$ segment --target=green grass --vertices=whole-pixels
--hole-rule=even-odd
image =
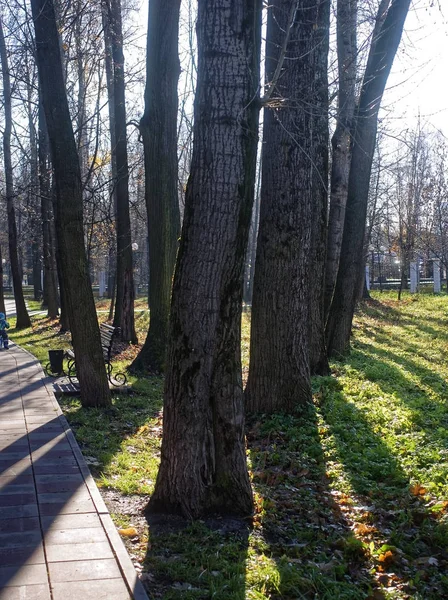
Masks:
[[[314,378],[314,405],[292,415],[247,417],[248,461],[253,484],[256,512],[251,525],[221,518],[187,525],[176,519],[150,523],[149,531],[144,519],[131,508],[136,501],[143,507],[154,486],[160,454],[162,378],[133,379],[134,394],[115,397],[111,411],[83,410],[77,400],[64,400],[63,408],[103,493],[117,495],[124,503],[111,511],[118,527],[136,526],[140,535],[126,542],[136,564],[142,569],[151,597],[169,600],[210,599],[235,600],[300,599],[396,599],[435,600],[448,596],[448,333],[448,297],[423,294],[396,302],[396,293],[375,293],[373,301],[363,304],[355,319],[352,354],[344,361],[332,363],[332,377]],[[41,317],[33,317],[33,331],[11,332],[11,337],[44,361],[47,349],[67,342],[56,335],[55,324]],[[246,373],[249,347],[249,326],[247,314],[243,320],[243,353]],[[137,349],[129,347],[118,358],[122,367],[129,363]],[[142,335],[148,324],[147,312],[136,317]]]

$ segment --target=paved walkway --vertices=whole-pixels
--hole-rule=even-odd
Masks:
[[[30,354],[11,343],[10,350],[0,351],[0,600],[148,600],[146,595],[74,438],[38,362]]]

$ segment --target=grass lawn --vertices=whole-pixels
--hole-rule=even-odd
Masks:
[[[408,598],[419,600],[448,598],[448,296],[419,295],[396,301],[396,293],[373,293],[373,300],[362,305],[355,319],[352,354],[344,361],[332,363],[332,377],[314,379],[314,405],[293,415],[249,416],[247,420],[248,458],[257,510],[251,523],[228,519],[213,519],[189,524],[177,519],[158,519],[147,524],[141,512],[153,488],[160,454],[162,389],[162,378],[133,379],[135,393],[114,398],[114,409],[106,412],[82,409],[77,400],[66,399],[61,403],[133,560],[152,598],[171,599],[261,600],[281,598],[326,600]],[[57,336],[56,324],[40,316],[33,317],[33,331],[11,332],[11,338],[45,362],[48,348],[67,347],[67,340]],[[249,322],[244,314],[243,354],[247,370]],[[131,360],[137,349],[128,347],[117,358],[123,366]],[[149,317],[143,312],[136,319],[143,336]]]

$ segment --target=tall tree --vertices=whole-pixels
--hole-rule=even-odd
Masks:
[[[327,63],[329,28],[329,0],[274,0],[269,7],[267,33],[266,65],[269,99],[264,115],[261,204],[252,309],[250,364],[246,394],[247,408],[252,411],[292,410],[298,404],[311,401],[310,369],[311,299],[311,280],[318,255],[318,248],[313,249],[312,234],[317,234],[327,196],[328,138],[328,102]],[[322,255],[319,268],[323,269]]]
[[[153,0],[149,4],[148,25],[146,87],[145,92],[145,111],[140,123],[145,156],[145,195],[148,222],[150,275],[149,289],[150,325],[144,346],[132,366],[133,370],[161,371],[164,367],[168,330],[168,324],[173,272],[175,263],[180,223],[179,218],[177,144],[178,79],[180,70],[178,52],[179,19],[180,1]]]
[[[58,32],[53,4],[53,0],[31,0],[35,31],[37,63],[53,164],[56,189],[55,199],[56,211],[56,230],[60,256],[62,283],[66,293],[67,306],[83,406],[110,406],[110,393],[105,368],[98,324],[84,245],[82,187],[80,168],[65,89]]]
[[[12,116],[11,91],[11,86],[9,66],[6,46],[3,25],[3,20],[0,15],[0,57],[2,70],[5,122],[3,137],[3,149],[5,169],[6,198],[8,229],[9,253],[17,318],[16,325],[17,329],[30,327],[31,323],[26,306],[23,293],[21,272],[19,264],[17,227],[16,223],[14,201],[14,194],[13,171],[11,151]]]
[[[115,137],[115,146],[111,149],[115,155],[117,178],[115,182],[116,204],[117,262],[116,297],[114,321],[114,325],[120,327],[120,336],[122,340],[137,343],[134,318],[134,299],[135,295],[133,273],[133,266],[129,204],[129,177],[126,122],[125,84],[122,23],[121,4],[120,0],[103,0],[107,11],[109,32],[109,40],[106,35],[106,44],[110,41],[112,56],[113,71],[114,117],[113,122]]]
[[[327,324],[327,347],[330,355],[342,355],[349,350],[351,328],[356,302],[359,296],[360,282],[364,275],[365,254],[363,250],[371,169],[377,133],[378,115],[387,80],[400,42],[405,21],[411,0],[393,0],[385,11],[385,2],[381,2],[377,25],[374,31],[366,67],[357,112],[353,140],[353,146],[348,186],[346,213],[338,275]]]
[[[254,191],[259,109],[256,101],[259,84],[261,21],[261,0],[199,0],[197,25],[198,47],[198,74],[195,107],[193,156],[187,191],[182,234],[174,278],[164,400],[164,426],[161,462],[154,493],[149,504],[149,510],[176,512],[192,517],[214,512],[249,514],[252,510],[252,494],[247,470],[244,437],[244,414],[240,349],[243,270]]]
[[[357,8],[358,0],[337,0],[337,47],[338,69],[338,104],[336,118],[336,127],[331,141],[332,151],[331,187],[325,279],[325,294],[324,299],[325,313],[327,317],[331,303],[339,265],[339,261],[345,218],[345,214],[352,147],[351,138],[356,99],[357,51]]]
[[[47,316],[55,319],[58,315],[58,282],[56,266],[54,230],[52,207],[51,180],[51,169],[50,150],[44,111],[41,99],[41,94],[39,90],[38,135],[39,184],[40,199],[41,203],[42,235],[42,248],[44,272],[43,299],[43,303],[47,308]]]

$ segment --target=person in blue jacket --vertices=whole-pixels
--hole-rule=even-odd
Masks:
[[[0,336],[2,339],[3,343],[3,347],[8,350],[9,344],[8,335],[6,330],[9,329],[10,325],[9,324],[6,320],[6,318],[4,313],[0,312]]]

